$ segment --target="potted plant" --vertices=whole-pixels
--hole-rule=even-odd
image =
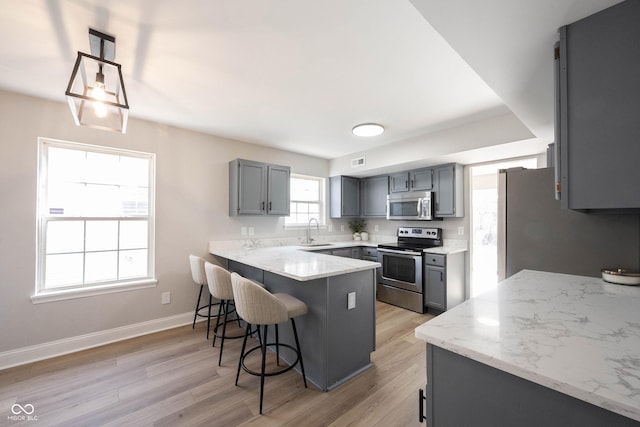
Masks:
[[[348,224],[350,229],[353,233],[353,239],[356,240],[362,240],[362,232],[366,233],[365,228],[366,230],[366,223],[364,219],[358,218],[356,219],[350,220]],[[368,232],[367,234],[367,240],[368,238]]]

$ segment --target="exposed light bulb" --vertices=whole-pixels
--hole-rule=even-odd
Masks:
[[[102,72],[102,65],[100,65],[100,69],[96,75],[96,83],[93,89],[92,94],[92,98],[99,100],[93,102],[96,116],[102,118],[106,117],[107,113],[107,108],[104,102],[106,98],[104,79],[104,75]]]
[[[104,85],[98,83],[93,89],[92,93],[92,97],[98,100],[93,102],[95,112],[96,116],[102,118],[106,117],[107,113],[107,107],[102,101],[106,100],[106,94],[104,89]]]

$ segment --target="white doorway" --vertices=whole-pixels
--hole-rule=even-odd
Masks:
[[[474,166],[470,166],[471,196],[471,209],[472,213],[471,220],[471,269],[470,296],[473,297],[494,288],[498,283],[498,173],[500,169],[506,169],[514,167],[522,167],[531,169],[537,168],[537,158],[531,157]]]

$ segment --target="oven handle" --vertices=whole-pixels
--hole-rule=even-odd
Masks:
[[[395,250],[383,248],[378,248],[378,252],[387,253],[391,253],[401,255],[405,255],[405,256],[414,258],[417,256],[421,256],[423,252],[411,252],[407,251]]]

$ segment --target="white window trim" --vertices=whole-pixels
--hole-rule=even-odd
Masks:
[[[320,218],[317,218],[320,229],[328,229],[328,225],[327,221],[328,213],[327,186],[327,182],[326,178],[317,176],[298,174],[291,174],[291,177],[306,179],[311,179],[320,181],[321,201],[320,214]],[[283,227],[286,230],[300,230],[307,229],[308,224],[300,223],[287,224],[285,219]]]
[[[147,288],[153,288],[157,286],[157,279],[144,279],[142,280],[137,280],[112,284],[98,285],[89,287],[44,291],[42,291],[31,296],[31,300],[33,304],[37,304],[58,301],[81,298],[114,293],[137,290]]]
[[[36,228],[38,235],[36,257],[36,277],[34,294],[30,297],[33,304],[72,299],[147,288],[156,287],[157,281],[155,274],[155,165],[155,154],[117,148],[99,146],[88,144],[58,140],[50,138],[38,137],[38,175]],[[109,154],[113,154],[117,152],[136,157],[144,157],[150,160],[149,192],[151,196],[148,204],[149,238],[147,252],[149,277],[137,278],[115,282],[106,282],[93,285],[85,285],[81,287],[50,289],[40,288],[44,278],[40,277],[43,271],[44,253],[45,249],[42,247],[45,240],[42,235],[43,231],[41,209],[41,199],[43,183],[41,177],[45,167],[42,163],[42,151],[45,145],[73,149],[83,148],[87,150]]]

